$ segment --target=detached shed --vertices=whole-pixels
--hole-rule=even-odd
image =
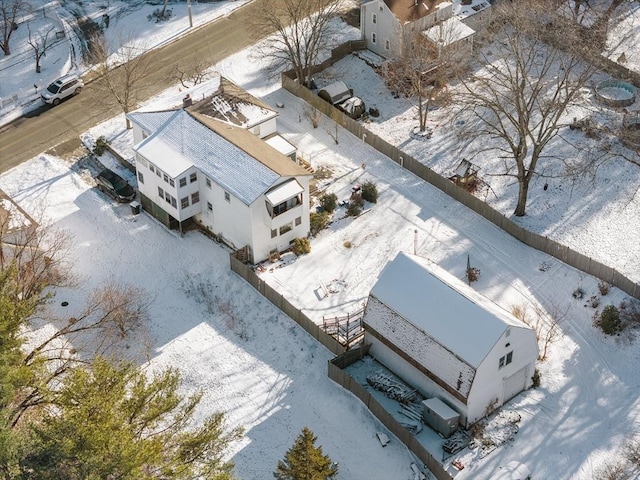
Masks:
[[[427,398],[438,397],[460,414],[460,424],[467,426],[485,416],[488,411],[501,405],[531,385],[538,351],[535,331],[452,275],[422,258],[400,253],[382,271],[369,296],[363,319],[366,344],[370,344],[370,354]]]
[[[324,88],[319,90],[318,96],[333,105],[336,105],[343,102],[353,96],[353,89],[348,88],[346,84],[342,81],[338,81],[331,84]]]

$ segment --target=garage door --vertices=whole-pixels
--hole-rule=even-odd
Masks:
[[[505,403],[523,390],[525,386],[526,370],[526,366],[511,376],[503,380],[503,403]]]

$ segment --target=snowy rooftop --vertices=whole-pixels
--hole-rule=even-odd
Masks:
[[[449,350],[462,358],[474,367],[478,367],[495,343],[510,325],[526,327],[501,308],[444,270],[420,258],[400,252],[395,258],[385,266],[371,292],[375,297],[414,325],[428,334]]]
[[[278,116],[278,113],[266,104],[239,87],[224,77],[219,77],[219,85],[215,93],[191,106],[187,109],[225,122],[248,129],[253,127]]]
[[[455,17],[452,17],[422,32],[422,34],[435,43],[440,43],[444,46],[452,44],[476,34],[474,30]]]
[[[473,0],[470,4],[466,5],[462,5],[461,1],[458,0],[453,3],[453,14],[461,18],[465,18],[471,16],[480,12],[490,7],[490,2],[487,0]]]
[[[162,147],[168,147],[175,155],[171,158],[171,162],[163,162],[165,171],[179,174],[184,170],[184,165],[193,164],[209,177],[213,178],[227,190],[247,205],[252,203],[279,179],[280,175],[194,118],[184,110],[177,110],[158,131],[139,144],[137,150],[153,162],[161,161],[167,156],[162,154]],[[144,117],[145,113],[138,113],[133,119]],[[175,161],[175,168],[167,165]]]

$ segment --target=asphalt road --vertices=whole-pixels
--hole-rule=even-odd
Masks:
[[[5,126],[0,129],[0,172],[3,172],[57,145],[68,142],[73,143],[84,132],[98,124],[121,113],[121,108],[112,102],[108,101],[102,88],[95,82],[88,82],[80,95],[69,98],[56,107],[44,106]],[[249,20],[260,7],[261,0],[255,0],[236,10],[230,15],[198,28],[191,33],[163,47],[148,53],[152,67],[151,72],[144,82],[144,87],[138,95],[139,100],[148,99],[176,83],[175,77],[171,73],[175,65],[181,65],[193,58],[195,52],[208,57],[208,64],[212,65],[230,55],[251,45],[255,40],[248,30]]]

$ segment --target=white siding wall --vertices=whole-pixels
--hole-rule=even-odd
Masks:
[[[175,179],[177,190],[177,201],[179,212],[177,219],[183,221],[196,215],[202,211],[202,195],[200,195],[200,201],[196,203],[192,203],[192,195],[196,192],[200,192],[204,181],[204,175],[195,167],[191,167],[186,172]],[[185,208],[182,208],[181,201],[184,198],[188,198],[189,205]],[[186,179],[186,184],[184,187],[180,187],[180,179]],[[190,177],[194,172],[196,175],[196,181],[192,182]]]
[[[136,169],[138,190],[174,218],[180,220],[181,213],[179,209],[180,207],[177,189],[178,184],[175,178],[173,187],[165,180],[163,172],[155,167],[152,172],[150,167],[154,164],[136,152]],[[166,201],[166,196],[160,198],[159,194],[158,187],[167,192],[176,200],[176,207]],[[143,177],[143,182],[140,178],[141,173]]]
[[[531,378],[534,372],[538,351],[534,331],[530,329],[511,326],[509,336],[503,335],[476,371],[476,375],[468,398],[469,416],[469,421],[474,422],[484,416],[487,405],[494,400],[498,400],[497,406],[501,405],[509,398],[503,398],[503,383],[505,379],[524,368],[526,369],[526,388],[531,387]],[[509,364],[499,369],[499,359],[513,351],[513,361]]]
[[[303,238],[309,235],[309,176],[296,177],[298,182],[304,188],[302,204],[291,209],[272,219],[267,210],[264,196],[257,200],[251,207],[253,229],[253,248],[254,262],[259,262],[267,258],[270,252],[276,249],[280,251],[287,249],[293,239],[299,237]],[[279,230],[282,226],[289,223],[294,227],[290,231],[280,235]],[[273,239],[271,235],[272,228],[279,231]],[[298,217],[302,222],[296,227],[295,222]]]
[[[276,120],[277,116],[272,118],[251,128],[250,131],[261,138],[263,138],[276,132]]]
[[[366,40],[368,49],[384,57],[388,58],[396,54],[399,50],[400,41],[398,41],[400,29],[399,21],[381,0],[376,0],[366,4],[361,7],[361,29],[362,39]],[[391,45],[389,50],[385,49],[387,39]],[[372,40],[374,32],[376,37],[375,45]],[[376,14],[376,24],[373,23],[373,15]]]
[[[365,331],[365,344],[371,344],[369,354],[382,364],[393,372],[414,388],[417,388],[422,394],[428,398],[432,398],[436,397],[442,400],[460,414],[460,424],[465,425],[467,414],[467,406],[450,394],[440,386],[383,344]]]
[[[250,244],[251,240],[251,216],[250,207],[228,192],[211,178],[211,189],[206,184],[206,177],[201,173],[200,183],[201,201],[201,212],[196,218],[213,232],[223,237],[225,241],[237,249]],[[212,204],[213,212],[208,211],[207,202]],[[225,192],[229,194],[229,202],[225,198]]]

